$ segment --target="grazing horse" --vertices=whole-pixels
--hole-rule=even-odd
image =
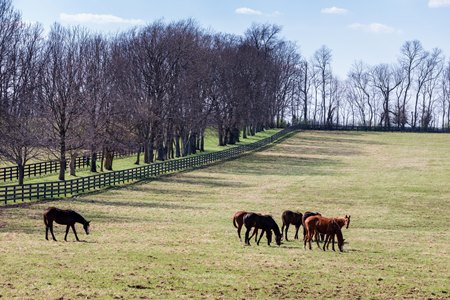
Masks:
[[[246,245],[250,245],[249,233],[252,227],[258,228],[262,230],[259,238],[256,245],[258,245],[265,231],[268,242],[269,247],[272,240],[272,229],[275,234],[276,245],[281,245],[282,235],[278,226],[272,216],[268,215],[263,215],[255,213],[248,213],[243,217],[243,221],[246,228],[245,241]]]
[[[309,242],[309,249],[311,249],[311,242],[314,235],[316,236],[316,242],[318,247],[320,247],[318,240],[318,234],[327,234],[327,239],[322,247],[325,252],[325,246],[329,238],[336,235],[338,239],[338,246],[340,251],[343,252],[343,247],[344,241],[342,233],[341,228],[335,219],[331,218],[326,218],[321,216],[316,215],[310,217],[305,221],[306,235],[304,239],[304,247],[306,250],[306,243]],[[335,251],[334,244],[333,245],[333,251]]]
[[[46,232],[45,237],[48,241],[48,231],[50,230],[52,236],[54,241],[57,241],[53,232],[53,222],[63,225],[67,225],[64,240],[67,241],[67,237],[70,227],[71,227],[75,235],[77,241],[79,241],[75,228],[75,223],[81,223],[86,233],[89,234],[89,228],[90,222],[85,220],[81,215],[76,212],[72,210],[63,210],[53,207],[49,207],[44,213],[44,221],[46,228]]]
[[[233,224],[237,229],[237,231],[240,241],[242,241],[241,236],[241,230],[244,223],[243,219],[246,214],[251,213],[252,212],[241,211],[237,211],[233,216]],[[255,227],[254,231],[250,239],[255,235],[255,242],[257,242],[258,229],[259,228]]]
[[[306,236],[306,231],[305,222],[309,217],[314,216],[320,216],[322,215],[318,212],[312,212],[308,211],[304,213],[302,218],[303,232],[303,236],[304,240]],[[322,239],[323,241],[323,236]]]
[[[348,229],[350,222],[350,215],[345,215],[345,217],[340,217],[334,218],[334,219],[341,229],[342,229],[345,225],[347,230]],[[327,235],[325,242],[327,248],[328,250],[330,241],[332,241],[332,247],[334,251],[334,244],[335,240],[334,238],[334,234],[330,236]]]
[[[285,233],[285,238],[287,242],[288,240],[288,235],[287,235],[290,224],[295,225],[296,231],[294,239],[298,239],[298,233],[299,229],[302,224],[302,219],[303,215],[300,213],[295,212],[288,210],[287,210],[282,213],[282,224],[283,222],[282,229],[281,228],[282,233]]]

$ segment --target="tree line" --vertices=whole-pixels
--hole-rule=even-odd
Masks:
[[[59,180],[65,180],[66,165],[75,176],[75,167],[70,163],[83,153],[90,152],[91,172],[97,172],[97,153],[102,152],[100,169],[111,170],[115,152],[133,149],[137,150],[136,163],[146,163],[186,156],[204,150],[205,129],[214,127],[218,134],[218,144],[222,146],[235,143],[265,129],[300,123],[335,125],[347,125],[415,127],[448,126],[450,118],[450,67],[440,49],[425,50],[419,41],[407,41],[401,49],[398,63],[369,66],[362,62],[356,62],[344,81],[332,73],[332,50],[324,46],[317,50],[311,58],[302,57],[296,44],[280,37],[281,27],[270,24],[253,24],[242,36],[206,31],[191,19],[168,23],[158,21],[114,35],[96,34],[80,27],[66,27],[55,23],[45,35],[40,25],[32,25],[24,22],[9,0],[0,0],[0,158],[16,164],[23,175],[24,165],[46,148],[60,160]],[[19,176],[19,183],[23,184],[23,176]]]

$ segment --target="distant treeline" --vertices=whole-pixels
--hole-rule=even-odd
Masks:
[[[65,180],[65,167],[86,151],[91,152],[91,172],[97,172],[96,153],[102,152],[104,159],[100,167],[110,171],[115,152],[138,150],[137,165],[142,152],[144,163],[186,156],[204,150],[204,132],[209,126],[218,130],[218,145],[233,144],[266,128],[283,127],[288,123],[410,127],[448,126],[449,119],[450,64],[445,65],[441,50],[425,51],[418,41],[408,42],[403,46],[398,64],[370,67],[361,62],[355,64],[345,82],[339,79],[331,72],[332,52],[324,45],[309,59],[301,56],[296,44],[280,37],[281,28],[276,25],[254,24],[241,36],[210,32],[201,28],[192,19],[167,24],[159,21],[112,36],[93,33],[79,27],[64,27],[56,23],[45,36],[40,26],[24,22],[9,0],[0,0],[0,158],[17,164],[20,173],[19,180],[22,184],[24,165],[44,148],[50,150],[60,161],[59,180]],[[75,166],[69,171],[75,175]]]

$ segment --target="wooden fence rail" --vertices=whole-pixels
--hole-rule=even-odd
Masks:
[[[29,178],[43,175],[48,174],[59,172],[60,163],[56,160],[53,161],[46,161],[35,163],[25,165],[24,170],[24,176]],[[19,176],[18,166],[12,166],[8,167],[0,168],[0,180],[5,182],[10,181],[17,180]],[[76,158],[75,166],[77,169],[86,167],[90,165],[90,156],[81,156]],[[130,152],[117,153],[114,157],[123,157],[132,155],[137,153],[129,151]],[[101,161],[102,154],[98,152],[97,157],[98,157],[97,161]]]
[[[255,150],[265,146],[297,129],[294,127],[289,127],[271,136],[253,143],[239,146],[216,152],[161,162],[134,168],[88,176],[64,181],[49,182],[30,184],[0,186],[0,202],[6,205],[19,202],[34,200],[57,198],[75,195],[85,192],[112,186],[138,180],[153,178],[163,174],[205,165],[238,156],[245,152]]]

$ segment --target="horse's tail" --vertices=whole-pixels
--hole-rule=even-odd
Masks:
[[[236,218],[237,217],[233,216],[233,224],[235,228],[239,228],[238,227],[236,224]]]

